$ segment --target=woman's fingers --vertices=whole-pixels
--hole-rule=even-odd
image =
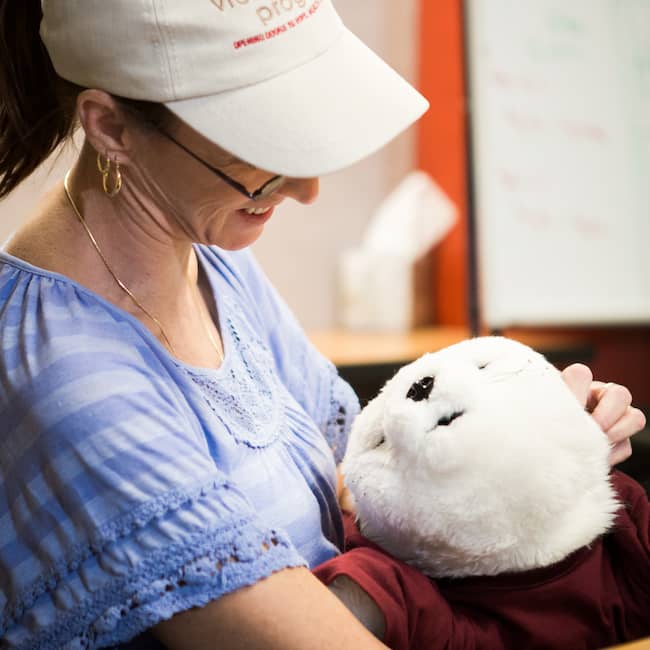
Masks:
[[[622,462],[630,457],[632,453],[632,449],[630,439],[628,438],[614,445],[610,452],[609,461],[610,466],[614,466]]]
[[[629,390],[625,387],[618,384],[606,384],[602,387],[593,387],[587,401],[587,407],[591,412],[593,417],[606,433],[626,415],[632,401],[632,396]],[[629,430],[628,438],[640,429],[637,428]],[[592,410],[588,407],[595,402]]]
[[[568,386],[607,435],[613,446],[610,453],[610,464],[615,465],[627,459],[632,453],[630,438],[646,426],[646,416],[638,409],[631,406],[632,396],[628,388],[618,384],[593,381],[590,369],[582,364],[573,364],[565,369],[562,374]]]
[[[646,418],[642,411],[636,408],[629,406],[626,411],[625,414],[606,431],[608,437],[612,443],[619,443],[628,439],[633,435],[644,428],[646,424]]]
[[[567,385],[576,396],[581,405],[586,406],[590,393],[593,380],[593,376],[591,371],[585,364],[573,364],[562,370],[562,376]]]
[[[631,406],[632,396],[629,390],[623,386],[611,383],[594,382],[587,400],[587,409],[591,411],[593,417],[607,435],[613,446],[610,452],[609,461],[611,466],[615,466],[630,457],[632,453],[630,438],[644,428],[646,424],[646,418],[642,411]]]

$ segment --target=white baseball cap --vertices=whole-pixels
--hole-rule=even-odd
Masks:
[[[429,108],[426,100],[343,25],[330,0],[43,0],[42,38],[58,74],[73,83],[130,98],[164,103],[172,112],[211,141],[254,166],[288,177],[313,177],[343,168],[374,152],[419,118]]]

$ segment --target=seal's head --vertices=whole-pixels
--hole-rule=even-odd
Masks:
[[[618,506],[608,478],[609,440],[567,387],[559,372],[541,355],[520,343],[497,336],[469,340],[423,357],[401,369],[359,415],[354,424],[342,468],[348,486],[354,498],[363,534],[393,554],[432,576],[492,575],[504,572],[521,571],[553,564],[603,534],[611,524]]]

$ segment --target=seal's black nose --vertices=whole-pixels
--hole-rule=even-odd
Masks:
[[[436,426],[447,426],[451,424],[454,420],[464,415],[465,411],[456,411],[451,414],[446,416],[441,417],[438,421]]]
[[[407,399],[411,399],[416,402],[425,400],[429,397],[434,385],[434,377],[427,376],[412,384],[407,394]]]

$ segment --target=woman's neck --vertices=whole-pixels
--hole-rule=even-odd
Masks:
[[[94,153],[85,145],[78,162],[70,174],[69,185],[71,202],[66,215],[75,223],[81,239],[76,238],[78,247],[88,247],[97,258],[91,269],[95,280],[108,288],[116,283],[113,274],[137,296],[160,303],[169,302],[171,306],[188,291],[188,287],[197,287],[198,267],[190,238],[180,230],[176,221],[171,220],[147,198],[125,183],[118,196],[111,198],[104,192],[95,166]],[[82,218],[113,273],[106,267],[82,223]]]
[[[7,248],[8,252],[34,265],[66,276],[137,318],[179,358],[195,365],[218,365],[223,355],[214,345],[220,346],[219,333],[214,321],[216,307],[205,288],[205,279],[200,277],[198,261],[190,237],[184,234],[176,221],[169,220],[143,197],[136,194],[125,184],[119,195],[112,199],[104,193],[92,150],[85,146],[69,177],[70,202],[62,186],[57,187],[42,204],[38,212],[12,239]],[[119,281],[130,290],[137,303],[120,286]],[[92,234],[97,246],[93,242],[88,232]]]

